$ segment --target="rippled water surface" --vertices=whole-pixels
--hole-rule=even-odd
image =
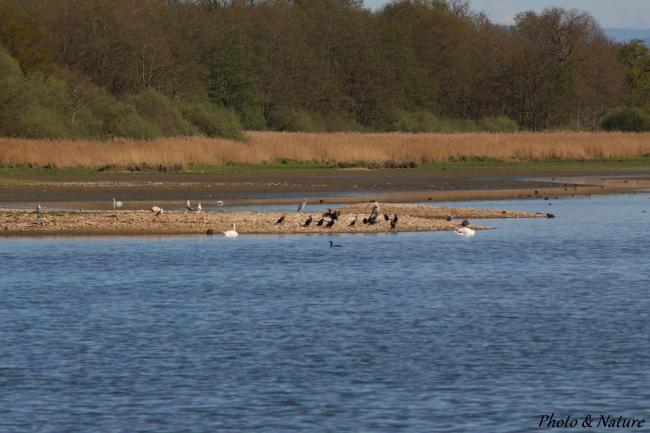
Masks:
[[[556,219],[488,221],[497,228],[466,240],[449,233],[319,236],[172,237],[0,239],[0,432],[17,432],[513,432],[536,431],[540,414],[573,415],[608,413],[648,418],[650,371],[650,256],[650,201],[647,195],[635,195],[552,201],[478,202],[471,205],[554,212]],[[343,247],[329,249],[329,238]]]

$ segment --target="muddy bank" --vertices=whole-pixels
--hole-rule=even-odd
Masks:
[[[45,175],[0,175],[0,203],[31,207],[38,202],[51,203],[50,207],[94,209],[109,209],[112,197],[125,201],[125,209],[145,208],[157,204],[171,209],[181,207],[186,200],[201,201],[209,206],[219,199],[233,205],[298,203],[304,196],[312,203],[355,203],[377,200],[389,202],[442,201],[520,198],[536,198],[535,190],[542,196],[562,196],[615,193],[650,189],[650,178],[646,170],[603,171],[591,170],[533,172],[522,170],[493,171],[487,170],[470,170],[454,171],[417,170],[329,170],[240,173],[108,173]]]
[[[143,210],[137,211],[122,210],[112,211],[42,212],[9,209],[0,209],[0,235],[9,236],[52,235],[79,235],[204,234],[211,229],[218,235],[235,224],[239,234],[360,233],[438,231],[456,230],[463,219],[496,218],[536,218],[544,215],[525,212],[483,209],[443,208],[408,204],[382,204],[375,224],[364,224],[362,220],[371,213],[371,204],[341,207],[339,218],[332,223],[332,219],[319,213],[227,212],[188,212],[176,211],[155,215],[150,211]],[[396,214],[399,218],[394,227],[384,217],[384,212],[392,219]],[[490,228],[482,225],[470,224],[471,229],[481,230]],[[305,227],[305,223],[311,215],[312,223]],[[283,216],[282,222],[277,222]],[[322,225],[317,224],[322,219]]]

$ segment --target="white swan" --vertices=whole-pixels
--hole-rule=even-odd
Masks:
[[[470,237],[474,236],[476,232],[472,229],[468,227],[462,227],[456,230],[455,229],[455,233],[460,236],[466,237]]]
[[[237,231],[236,232],[236,227],[234,223],[232,225],[232,229],[230,230],[224,231],[223,233],[225,237],[236,237],[239,235]]]
[[[123,206],[123,202],[121,201],[116,201],[115,197],[114,199],[113,197],[113,209],[120,208]]]

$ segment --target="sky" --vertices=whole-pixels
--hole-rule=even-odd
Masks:
[[[642,29],[650,28],[650,0],[471,0],[472,9],[485,11],[490,17],[492,21],[505,24],[511,23],[513,18],[518,12],[531,9],[539,11],[547,7],[559,6],[568,9],[573,8],[590,12],[599,22],[602,27],[609,28],[619,28]],[[388,2],[387,0],[364,0],[366,6],[375,9]]]

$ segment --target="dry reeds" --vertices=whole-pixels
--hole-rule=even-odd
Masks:
[[[245,142],[203,138],[172,138],[152,140],[79,141],[65,140],[37,140],[6,138],[0,139],[0,166],[23,165],[69,167],[92,167],[111,166],[124,167],[144,165],[151,166],[249,164],[256,164],[288,158],[293,160],[344,164],[359,163],[402,163],[412,161],[418,163],[444,162],[464,158],[486,158],[509,161],[554,160],[593,160],[650,157],[650,133],[559,132],[541,133],[494,133],[420,134],[395,133],[375,134],[347,133],[305,133],[249,132]]]

